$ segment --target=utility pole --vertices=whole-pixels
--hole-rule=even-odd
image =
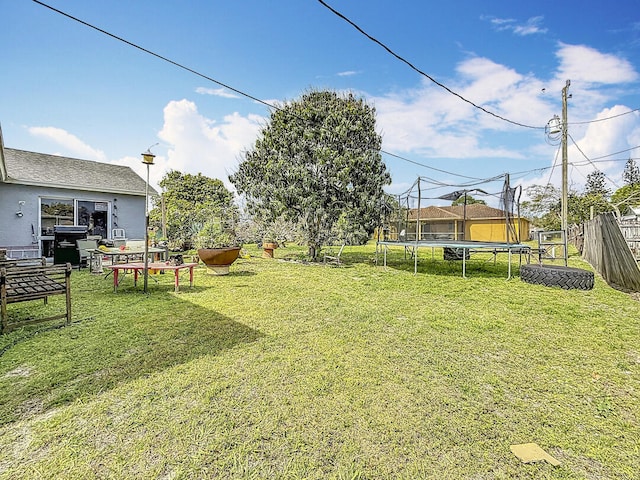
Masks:
[[[568,164],[567,141],[568,132],[567,117],[567,105],[568,91],[570,84],[570,80],[567,80],[565,86],[562,90],[562,162],[562,188],[561,211],[561,227],[566,240],[568,233]]]
[[[166,216],[166,205],[165,201],[164,192],[162,192],[161,197],[162,220],[162,237],[165,242],[167,239]]]

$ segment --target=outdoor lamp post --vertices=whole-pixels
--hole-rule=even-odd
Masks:
[[[146,178],[145,201],[145,232],[144,255],[144,293],[147,294],[148,284],[148,255],[149,233],[148,235],[149,227],[149,208],[148,204],[149,198],[149,168],[153,163],[155,155],[150,152],[150,148],[146,152],[142,153],[142,163],[146,165],[146,171],[147,175]]]

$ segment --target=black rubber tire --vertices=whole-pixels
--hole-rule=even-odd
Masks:
[[[450,247],[443,247],[443,260],[463,260],[463,255],[466,260],[470,259],[470,254],[469,249]]]
[[[520,277],[522,281],[532,284],[538,284],[548,286],[556,286],[565,289],[572,289],[591,290],[594,286],[594,276],[593,272],[581,269],[570,267],[551,265],[526,264],[520,266]]]

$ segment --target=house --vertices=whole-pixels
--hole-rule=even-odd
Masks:
[[[114,229],[124,229],[127,237],[141,239],[145,237],[145,214],[146,182],[129,167],[15,149],[5,148],[0,129],[0,247],[7,248],[9,255],[21,257],[28,250],[31,256],[53,257],[54,227],[59,225],[76,226],[85,226],[89,235],[99,236],[104,239],[112,239]],[[158,195],[151,187],[148,194]]]
[[[635,258],[640,260],[640,207],[629,207],[623,216],[620,217],[619,224],[620,229]]]
[[[640,206],[635,207],[629,207],[625,213],[619,219],[620,223],[625,224],[635,224],[640,223]]]
[[[510,218],[508,223],[511,228],[507,229],[507,219],[504,211],[482,204],[476,204],[449,206],[430,206],[418,209],[409,209],[406,236],[411,239],[415,239],[416,228],[419,224],[419,239],[424,240],[462,240],[517,243],[528,239],[529,233],[529,221],[524,218]]]

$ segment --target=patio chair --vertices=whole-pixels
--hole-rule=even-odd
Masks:
[[[323,261],[325,265],[333,265],[338,266],[341,264],[340,257],[345,247],[345,244],[342,244],[337,254],[335,255],[329,254],[325,254],[323,260]]]
[[[112,236],[111,238],[113,242],[113,246],[117,248],[118,247],[122,245],[125,245],[127,240],[126,236],[125,229],[119,228],[114,228],[116,229],[112,229]]]
[[[78,239],[76,241],[79,254],[79,270],[84,264],[85,268],[88,264],[88,261],[90,254],[88,250],[93,249],[93,250],[97,249],[97,240],[93,239]]]

